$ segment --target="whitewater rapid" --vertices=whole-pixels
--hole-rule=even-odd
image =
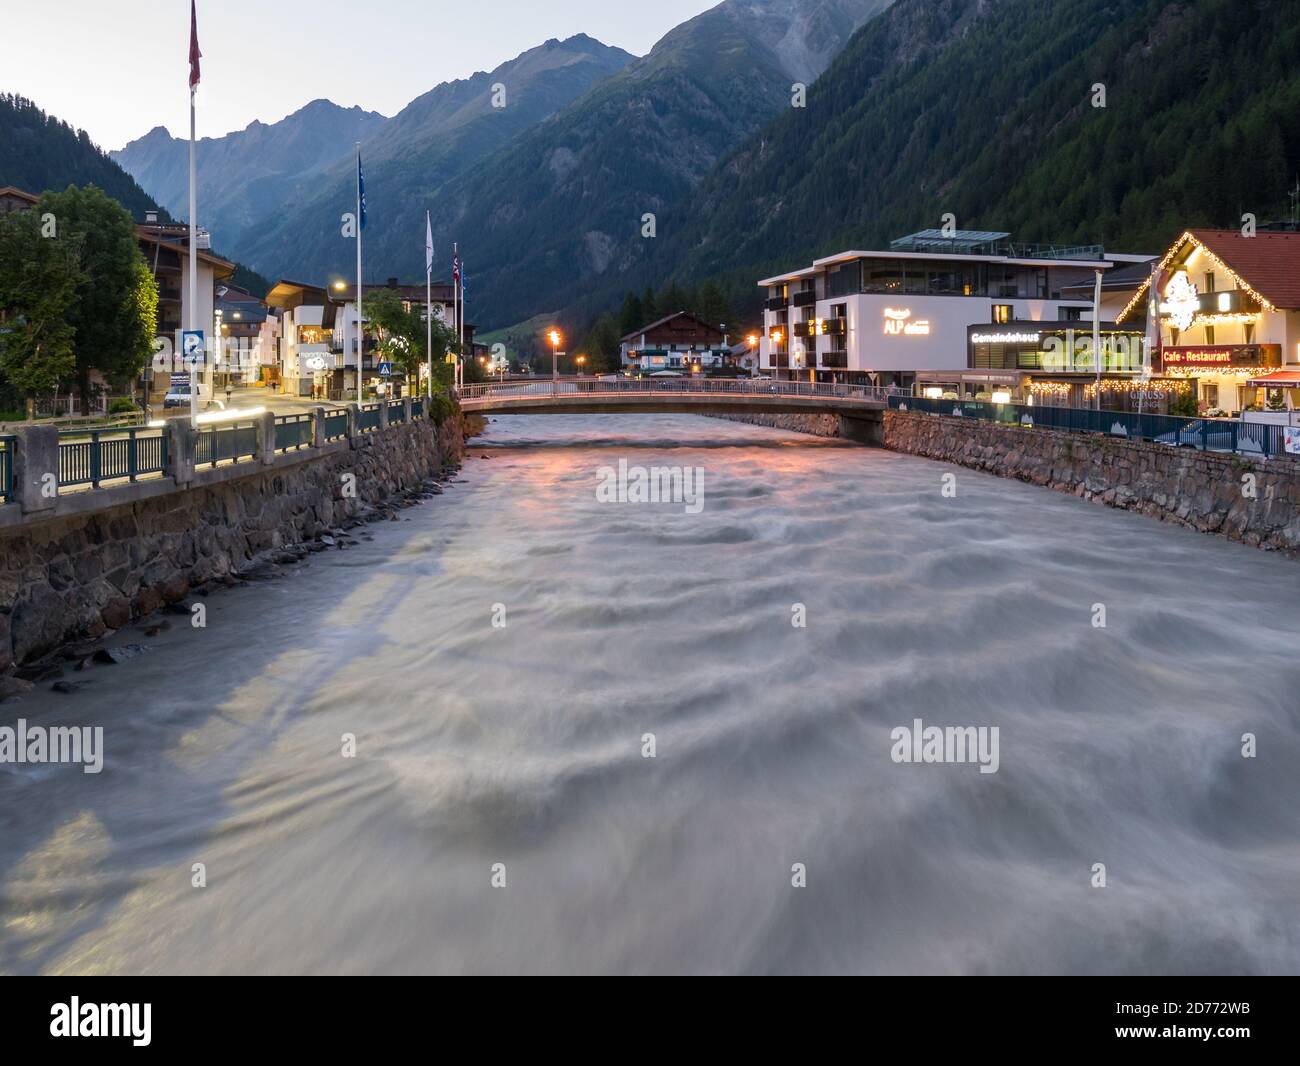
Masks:
[[[71,697],[43,691],[0,709],[0,721],[104,727],[104,769],[92,776],[73,766],[0,767],[0,970],[11,973],[1300,973],[1300,659],[1296,651],[1299,563],[1043,490],[916,458],[745,425],[685,416],[532,417],[493,420],[454,486],[353,550],[316,555],[281,581],[213,594],[205,630],[172,624],[138,659],[89,673],[96,684]],[[969,764],[897,764],[890,731],[914,723],[998,728],[1001,754],[996,774]],[[597,501],[599,470],[619,463],[703,470],[704,507]],[[1255,735],[1256,757],[1243,758],[1243,734]]]

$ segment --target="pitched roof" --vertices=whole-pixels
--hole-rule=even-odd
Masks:
[[[624,342],[634,342],[642,336],[671,322],[680,318],[688,318],[704,329],[722,336],[724,331],[687,312],[682,311],[673,313],[638,329],[620,339]]]
[[[1189,242],[1195,244],[1237,277],[1238,285],[1262,303],[1274,309],[1287,310],[1300,309],[1300,231],[1257,231],[1254,237],[1247,237],[1238,230],[1193,229],[1185,232],[1160,261],[1160,269],[1167,269]],[[1139,306],[1150,284],[1149,278],[1137,291],[1118,319],[1122,321]]]
[[[1277,309],[1300,309],[1300,232],[1282,231],[1258,231],[1254,237],[1246,237],[1238,230],[1193,229],[1189,231],[1192,237],[1241,277]]]
[[[1149,280],[1151,272],[1151,262],[1130,263],[1112,267],[1103,274],[1102,285],[1103,291],[1129,291],[1137,289],[1143,282]],[[1090,279],[1079,283],[1060,287],[1062,293],[1078,293],[1082,297],[1091,298],[1094,288],[1094,281]]]

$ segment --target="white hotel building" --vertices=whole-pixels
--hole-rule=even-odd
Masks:
[[[895,240],[888,251],[847,251],[815,261],[812,266],[759,281],[767,295],[759,358],[762,371],[780,377],[909,387],[938,373],[974,376],[969,328],[986,325],[1017,337],[1025,324],[1080,322],[1080,329],[1089,328],[1093,301],[1062,293],[1063,288],[1094,280],[1096,272],[1150,260],[1150,256],[1106,255],[1099,246],[1063,248],[1014,244],[1007,233],[927,230]]]

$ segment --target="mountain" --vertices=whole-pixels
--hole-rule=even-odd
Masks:
[[[890,5],[891,0],[729,0],[674,29],[649,52],[473,169],[438,190],[433,205],[438,246],[459,238],[473,278],[471,313],[495,325],[521,320],[545,308],[565,306],[607,277],[622,277],[635,268],[653,242],[639,238],[644,214],[658,215],[661,237],[672,207],[685,199],[718,159],[782,111],[792,111],[793,85],[816,80],[858,27]],[[392,259],[391,273],[418,270],[419,245],[407,241],[407,254]]]
[[[362,143],[369,218],[364,241],[367,259],[377,275],[423,275],[424,211],[432,204],[435,190],[460,173],[477,172],[484,158],[574,100],[596,83],[619,71],[634,57],[582,34],[563,41],[550,40],[489,72],[437,86],[376,127]],[[353,245],[340,237],[340,215],[355,208],[355,167],[352,145],[354,137],[341,144],[347,158],[312,177],[302,193],[281,202],[256,226],[238,234],[230,247],[267,275],[311,279],[354,272]],[[451,239],[438,243],[450,268]]]
[[[899,0],[888,12],[865,27],[810,90],[807,112],[781,116],[715,168],[667,223],[649,268],[662,280],[718,279],[753,306],[756,279],[850,247],[880,247],[891,238],[939,224],[951,212],[961,228],[1005,230],[1026,241],[1103,244],[1115,251],[1159,252],[1189,225],[1240,225],[1244,211],[1265,219],[1284,210],[1300,159],[1300,0]],[[1105,108],[1092,106],[1097,83],[1106,86]]]
[[[355,142],[375,132],[386,119],[382,115],[357,108],[345,109],[326,100],[316,100],[280,121],[269,125],[256,120],[242,131],[215,138],[200,138],[196,154],[200,195],[199,220],[226,249],[241,248],[245,232],[296,199],[322,171],[352,153]],[[161,126],[111,155],[177,217],[188,218],[189,141],[173,137]]]
[[[145,212],[160,206],[123,169],[89,139],[87,134],[46,113],[31,101],[19,96],[0,94],[0,186],[10,185],[38,195],[49,189],[61,190],[70,185],[93,184],[120,203],[137,218],[143,218]]]

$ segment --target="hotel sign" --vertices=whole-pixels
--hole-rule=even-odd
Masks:
[[[883,309],[883,331],[885,336],[929,336],[931,332],[931,323],[927,320],[912,320],[912,311],[908,309],[898,309],[887,307]]]

